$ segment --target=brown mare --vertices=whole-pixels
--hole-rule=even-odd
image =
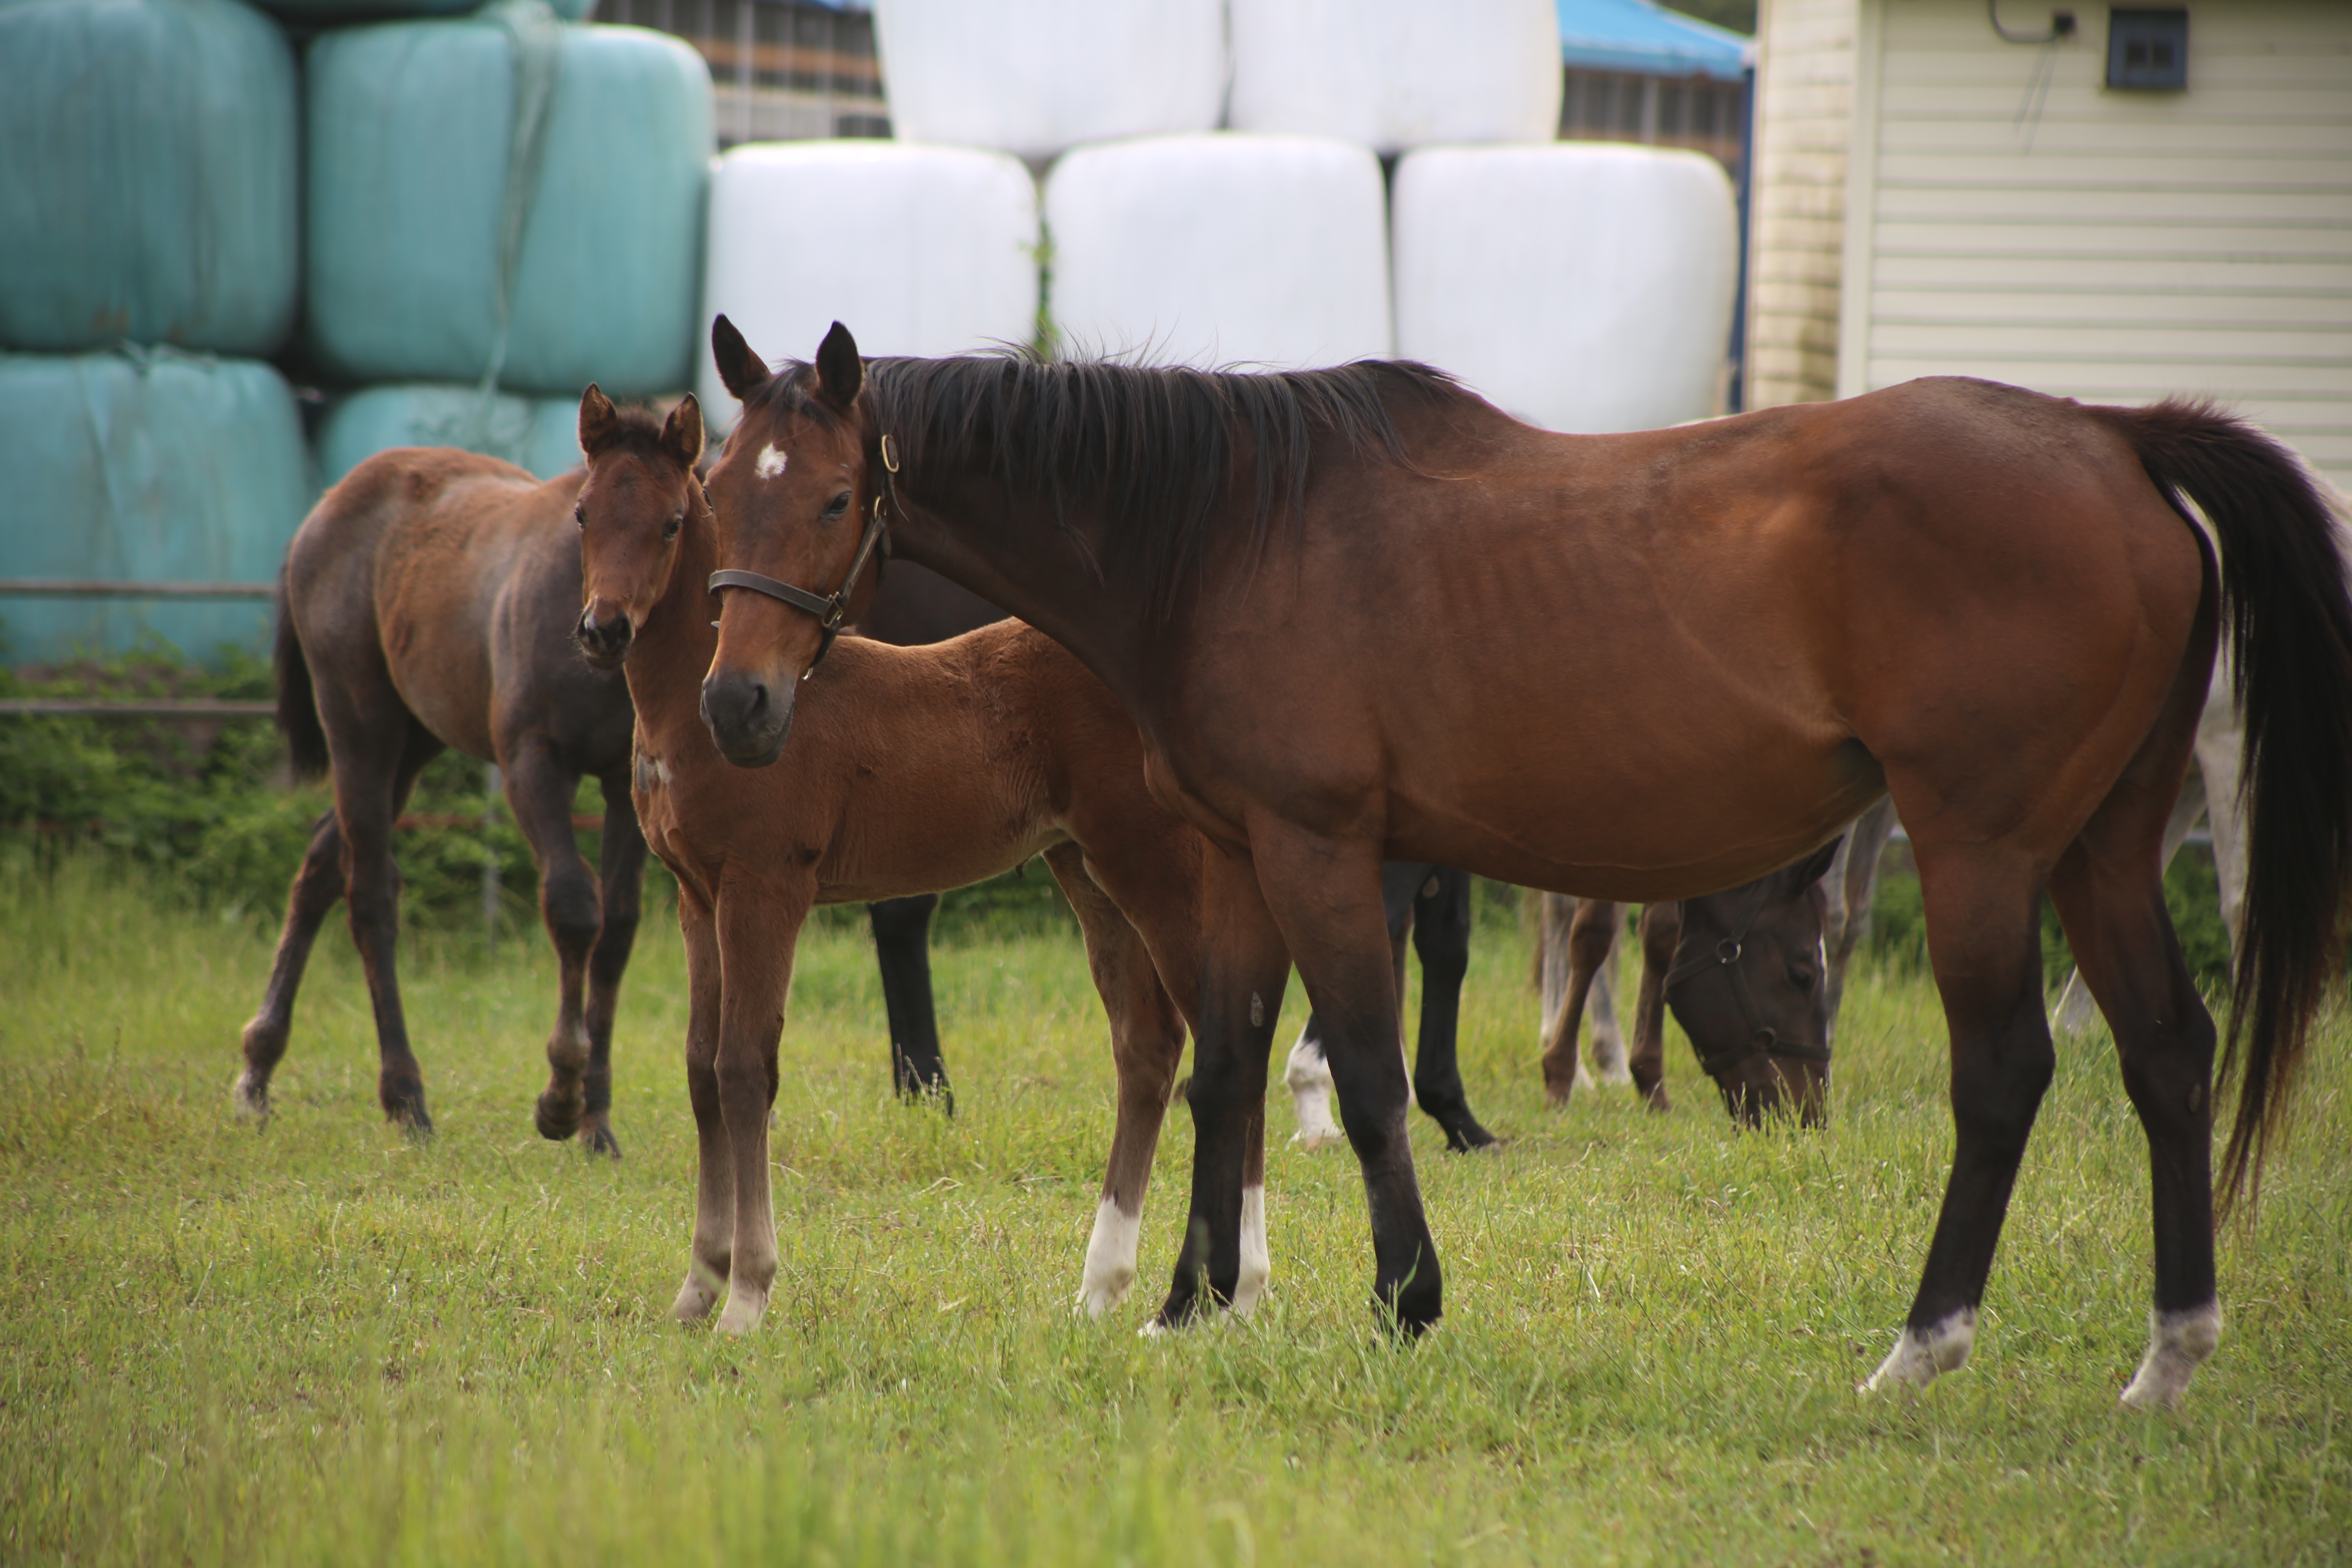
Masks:
[[[1193,1215],[1163,1320],[1185,1321],[1239,1276],[1243,1157],[1271,1041],[1256,998],[1295,961],[1318,1014],[1370,1204],[1379,1303],[1409,1332],[1438,1319],[1443,1285],[1411,1158],[1379,866],[1423,858],[1552,891],[1647,902],[1737,884],[1806,854],[1890,793],[1919,867],[1932,965],[1949,1026],[1956,1157],[1916,1296],[1873,1386],[1922,1384],[1964,1362],[2017,1169],[2054,1060],[2042,1000],[2037,909],[2046,889],[2116,1040],[2126,1087],[2149,1139],[2156,1266],[2150,1342],[2126,1403],[2171,1404],[2218,1342],[2210,1153],[2215,1034],[2166,916],[2158,858],[2225,627],[2246,709],[2252,849],[2227,1078],[2242,1069],[2226,1192],[2249,1192],[2336,955],[2352,844],[2352,613],[2325,501],[2291,453],[2209,406],[2087,407],[1993,384],[1947,378],[1665,431],[1574,437],[1522,426],[1425,366],[1370,363],[1313,373],[1238,374],[998,357],[863,362],[838,325],[808,365],[772,374],[722,319],[713,331],[719,369],[747,407],[730,448],[770,453],[772,476],[714,469],[726,566],[821,588],[842,579],[880,501],[895,547],[1053,635],[1104,680],[1139,727],[1154,792],[1211,838],[1202,902],[1231,954],[1205,970],[1197,1021]],[[721,746],[746,757],[780,747],[818,626],[783,602],[730,594],[702,700]],[[2202,507],[2220,553],[2186,515],[2182,495]]]
[[[689,1269],[672,1310],[684,1321],[703,1318],[725,1293],[719,1328],[746,1332],[764,1312],[778,1264],[767,1143],[782,1019],[798,933],[813,905],[905,896],[977,882],[1043,853],[1077,916],[1110,1025],[1118,1077],[1117,1129],[1077,1300],[1097,1315],[1123,1299],[1133,1278],[1142,1197],[1186,1034],[1185,999],[1199,991],[1202,841],[1147,793],[1137,732],[1108,691],[1051,638],[1008,620],[935,646],[904,648],[845,637],[794,690],[797,742],[775,765],[751,772],[721,756],[698,711],[702,680],[713,655],[714,526],[692,467],[703,438],[699,410],[689,397],[663,423],[621,414],[592,386],[582,405],[581,441],[592,466],[581,495],[582,645],[597,662],[625,667],[637,717],[635,799],[649,841],[677,878],[689,975],[688,1080],[699,1138],[698,1194]],[[1230,1300],[1245,1312],[1265,1281],[1261,1151],[1247,1158],[1249,1259]],[[877,573],[861,572],[851,606],[861,607]],[[713,476],[738,462],[732,444]],[[1262,1113],[1246,1140],[1259,1152]]]
[[[398,448],[370,457],[324,496],[291,541],[282,580],[277,646],[278,714],[298,776],[331,772],[335,808],[320,819],[291,890],[286,923],[259,1014],[246,1026],[237,1101],[249,1113],[267,1114],[268,1080],[287,1047],[296,991],[318,930],[338,899],[345,899],[373,998],[380,1050],[379,1100],[387,1116],[421,1133],[430,1129],[420,1069],[408,1040],[394,965],[399,878],[391,849],[393,826],[422,768],[446,747],[500,766],[508,803],[541,868],[541,908],[561,963],[559,1016],[547,1046],[551,1079],[535,1110],[540,1132],[617,1156],[610,1119],[610,1046],[617,994],[636,930],[646,847],[627,795],[631,713],[624,682],[583,662],[568,637],[578,612],[579,554],[570,516],[583,477],[578,470],[545,482],[499,459],[447,448]],[[581,857],[572,824],[574,795],[583,776],[600,781],[605,804],[598,880]]]

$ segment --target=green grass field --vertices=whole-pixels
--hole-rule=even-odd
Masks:
[[[1444,1326],[1408,1350],[1373,1333],[1361,1187],[1345,1151],[1293,1152],[1286,1103],[1269,1112],[1272,1295],[1255,1321],[1147,1342],[1136,1335],[1171,1265],[1192,1140],[1181,1109],[1170,1120],[1136,1300],[1101,1324],[1068,1312],[1108,1135],[1112,1070],[1075,937],[971,930],[936,960],[959,1114],[901,1107],[887,1095],[878,986],[860,926],[829,920],[803,946],[774,1126],[782,1271],[767,1323],[738,1343],[667,1320],[691,1226],[692,1130],[682,1081],[683,971],[674,926],[651,921],[623,1005],[615,1115],[626,1161],[596,1164],[531,1132],[553,966],[536,934],[410,941],[406,998],[440,1135],[415,1147],[380,1121],[365,994],[339,923],[323,936],[265,1134],[231,1119],[227,1092],[270,947],[250,921],[160,913],[138,878],[86,857],[41,873],[19,852],[0,875],[0,1558],[70,1563],[2308,1563],[2352,1558],[2352,1027],[2329,1024],[2254,1233],[2223,1244],[2224,1342],[2177,1416],[2127,1416],[2115,1404],[2144,1342],[2148,1257],[2145,1151],[2103,1036],[2064,1047],[2005,1235],[1973,1365],[1916,1397],[1857,1397],[1908,1303],[1949,1150],[1940,1013],[1917,977],[1864,972],[1850,992],[1830,1131],[1735,1135],[1675,1039],[1669,1118],[1606,1089],[1556,1115],[1542,1109],[1524,941],[1503,916],[1481,928],[1465,1007],[1464,1060],[1475,1106],[1510,1142],[1498,1155],[1450,1157],[1425,1120],[1414,1136],[1449,1289]]]

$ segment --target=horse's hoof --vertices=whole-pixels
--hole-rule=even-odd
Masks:
[[[767,1293],[731,1292],[715,1325],[716,1331],[731,1336],[745,1336],[757,1329],[764,1314]]]
[[[576,1089],[568,1095],[559,1096],[551,1090],[539,1097],[535,1106],[535,1125],[541,1135],[550,1141],[560,1142],[572,1138],[581,1126],[584,1107],[584,1096]]]
[[[266,1127],[271,1112],[267,1079],[257,1078],[249,1068],[240,1074],[233,1087],[232,1097],[234,1110],[240,1118],[255,1121],[260,1127]]]
[[[680,1323],[698,1322],[709,1315],[719,1300],[719,1291],[706,1287],[698,1279],[689,1277],[680,1289],[671,1306],[670,1315]]]
[[[1339,1129],[1300,1129],[1292,1135],[1291,1142],[1303,1152],[1311,1152],[1328,1147],[1336,1146],[1344,1141],[1344,1135]]]
[[[580,1130],[582,1146],[586,1154],[603,1156],[617,1163],[622,1158],[621,1147],[608,1122],[600,1117],[590,1117],[583,1121]]]
[[[1507,1141],[1496,1137],[1481,1129],[1476,1138],[1458,1140],[1449,1137],[1448,1149],[1450,1152],[1473,1154],[1500,1152]]]

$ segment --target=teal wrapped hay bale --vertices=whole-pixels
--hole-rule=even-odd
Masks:
[[[404,446],[450,446],[499,457],[546,479],[583,462],[577,442],[577,397],[533,398],[500,394],[486,398],[477,388],[445,384],[405,384],[371,387],[344,399],[332,410],[320,434],[319,458],[322,480],[331,486],[373,452]]]
[[[477,9],[481,0],[258,0],[263,8],[294,24],[323,25],[359,20],[457,16]],[[551,7],[562,20],[586,21],[596,8],[596,0],[551,0]]]
[[[298,411],[289,389],[273,367],[258,362],[137,350],[77,356],[0,355],[0,470],[8,476],[13,526],[0,527],[0,577],[268,584],[274,581],[287,544],[317,494]],[[84,649],[121,649],[152,633],[200,658],[227,642],[259,651],[266,647],[270,615],[267,602],[0,598],[13,659],[50,660]]]
[[[0,346],[67,353],[129,341],[254,355],[274,352],[291,326],[299,270],[297,116],[293,56],[278,26],[239,0],[0,0]]]
[[[687,384],[695,342],[703,188],[714,143],[709,78],[702,59],[679,40],[639,28],[560,26],[536,0],[511,0],[461,20],[360,26],[322,35],[308,61],[308,332],[321,362],[354,381],[476,382],[492,370],[508,389],[574,396],[592,380],[617,397],[673,391]]]

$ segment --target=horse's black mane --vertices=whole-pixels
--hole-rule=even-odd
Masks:
[[[867,362],[865,395],[879,430],[890,433],[911,483],[929,463],[986,460],[1014,494],[1044,501],[1066,525],[1073,504],[1098,504],[1114,523],[1104,543],[1112,563],[1132,575],[1152,610],[1164,614],[1202,565],[1217,520],[1247,479],[1250,550],[1261,546],[1276,517],[1301,518],[1318,436],[1335,437],[1351,453],[1375,453],[1400,463],[1408,462],[1391,412],[1391,398],[1443,401],[1465,395],[1447,374],[1414,362],[1362,361],[1332,369],[1250,374],[1083,360],[1060,361],[1011,353],[936,359],[882,359]],[[753,394],[752,404],[834,423],[808,365],[789,363]]]

